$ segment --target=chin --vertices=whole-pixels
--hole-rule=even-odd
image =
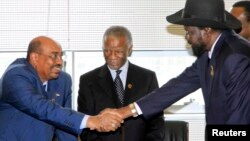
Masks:
[[[118,68],[120,67],[111,67],[111,69],[116,70],[120,69]]]
[[[52,76],[53,80],[54,79],[58,78],[59,74],[60,73],[54,73]]]
[[[108,65],[110,69],[111,68],[113,70],[117,70],[118,67],[114,65]]]

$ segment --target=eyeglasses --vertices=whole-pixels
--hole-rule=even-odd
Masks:
[[[41,54],[40,55],[46,56],[50,58],[51,60],[55,61],[59,60],[63,60],[63,54],[53,53],[48,55],[44,54],[39,53]]]

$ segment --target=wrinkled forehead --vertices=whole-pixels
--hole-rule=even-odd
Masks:
[[[51,53],[61,53],[62,52],[62,48],[61,48],[60,44],[54,41],[46,41],[48,42],[43,42],[41,46],[41,47],[44,52]]]
[[[108,47],[117,47],[126,46],[126,38],[122,36],[122,37],[108,36],[105,41],[105,46]]]

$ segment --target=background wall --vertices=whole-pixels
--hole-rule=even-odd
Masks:
[[[133,34],[135,47],[136,50],[186,50],[186,43],[183,37],[184,32],[182,26],[170,25],[166,20],[166,16],[171,14],[184,7],[185,0],[125,0],[93,0],[89,1],[83,0],[7,0],[1,0],[0,3],[0,50],[26,50],[29,41],[36,36],[41,35],[47,35],[59,41],[65,50],[100,50],[102,34],[104,33],[105,29],[112,25],[123,25],[128,27]],[[225,3],[228,10],[235,0],[226,0]]]
[[[7,66],[17,57],[25,57],[28,44],[32,38],[41,35],[49,36],[61,43],[66,56],[65,60],[66,64],[65,69],[72,76],[73,82],[73,108],[76,109],[77,105],[76,101],[78,88],[79,76],[84,73],[103,64],[104,60],[102,55],[101,48],[102,35],[107,28],[112,25],[122,25],[128,27],[133,34],[134,44],[134,52],[132,56],[129,60],[134,63],[155,71],[157,75],[160,86],[164,84],[169,79],[179,74],[185,67],[190,65],[195,59],[190,53],[190,49],[184,38],[184,31],[182,26],[172,25],[166,21],[166,16],[172,14],[185,6],[185,0],[104,0],[93,0],[89,1],[85,0],[0,0],[0,74],[2,74]],[[190,141],[204,141],[204,128],[205,124],[203,107],[204,105],[200,89],[198,91],[186,97],[167,109],[165,113],[166,120],[184,120],[190,122]],[[224,0],[226,8],[230,12],[231,5],[238,0]]]

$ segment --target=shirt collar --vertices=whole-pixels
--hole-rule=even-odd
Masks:
[[[43,81],[43,85],[47,85],[48,83],[48,81],[45,81],[44,83]]]
[[[216,44],[221,36],[221,33],[217,38],[215,42],[213,43],[212,47],[208,53],[208,56],[210,60],[212,57],[213,51]]]
[[[46,82],[43,82],[43,86],[46,86],[44,87],[45,89],[46,92],[48,88],[48,81],[44,81]]]
[[[128,72],[128,65],[129,67],[128,59],[125,63],[119,70],[122,70],[120,74],[121,79],[122,78],[126,78],[127,70]],[[116,75],[116,70],[111,69],[108,65],[108,68],[110,71],[113,79],[115,79]]]

